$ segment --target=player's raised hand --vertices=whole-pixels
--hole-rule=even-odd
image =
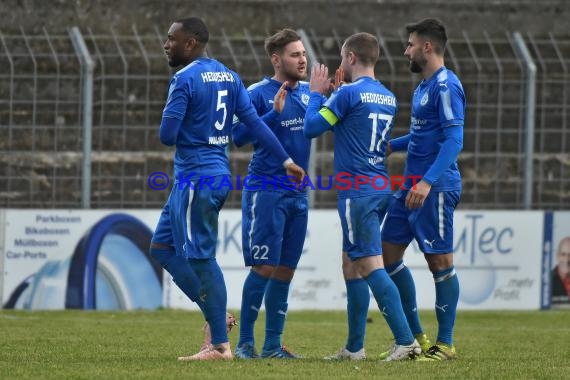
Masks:
[[[344,71],[343,69],[339,67],[336,71],[335,74],[335,80],[333,86],[334,86],[333,90],[335,90],[345,83],[344,80]]]
[[[328,76],[328,67],[323,64],[316,63],[316,64],[312,66],[311,73],[310,83],[309,84],[311,92],[317,92],[324,95],[328,93],[330,89],[331,82]]]
[[[335,75],[334,82],[331,81],[327,95],[328,96],[342,85],[344,84],[344,73],[343,69],[339,67],[335,72]]]
[[[292,162],[286,166],[287,175],[295,178],[295,182],[298,186],[301,183],[306,174],[303,168]]]
[[[288,81],[284,81],[274,98],[274,104],[273,108],[277,113],[281,113],[284,109],[287,92],[286,88],[289,84]]]

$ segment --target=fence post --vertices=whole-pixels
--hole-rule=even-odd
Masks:
[[[82,35],[78,27],[72,27],[69,32],[74,48],[79,59],[82,71],[82,78],[83,124],[83,149],[82,172],[82,184],[81,207],[85,209],[90,208],[91,185],[91,162],[92,140],[92,130],[93,92],[93,82],[95,62],[90,55]]]
[[[568,95],[570,87],[570,77],[568,67],[565,58],[560,50],[559,45],[552,33],[549,33],[549,39],[562,68],[563,75],[562,112],[562,121],[561,125],[562,133],[561,152],[568,152],[567,146],[568,124],[568,109],[570,108],[568,105]],[[564,194],[565,184],[565,179],[568,178],[565,171],[565,165],[561,163],[560,174],[560,194]],[[564,197],[560,196],[559,204],[558,208],[563,209],[566,207]]]
[[[5,214],[5,210],[0,210],[0,307],[3,307],[4,303],[3,295],[5,278],[5,269],[4,271],[5,265],[5,233],[6,227]]]
[[[526,73],[526,89],[525,130],[526,132],[525,147],[524,182],[524,209],[531,209],[532,205],[533,179],[534,138],[535,125],[536,91],[536,73],[537,69],[535,64],[526,45],[522,36],[518,31],[513,34],[516,53],[525,65]]]

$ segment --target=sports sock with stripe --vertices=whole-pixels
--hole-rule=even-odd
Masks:
[[[459,296],[459,282],[453,266],[444,270],[432,273],[435,282],[436,294],[436,315],[438,323],[438,332],[437,341],[450,345],[453,345],[453,330],[456,317],[456,313]]]
[[[388,275],[384,267],[373,271],[365,278],[378,304],[380,309],[394,336],[397,345],[408,345],[413,344],[414,338],[408,325],[401,303],[399,294],[395,285]]]
[[[390,265],[386,265],[386,270],[392,280],[398,288],[403,309],[411,331],[414,336],[423,332],[420,322],[417,308],[415,283],[410,270],[403,262],[403,260],[402,260]]]

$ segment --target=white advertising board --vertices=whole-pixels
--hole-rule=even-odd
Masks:
[[[169,274],[157,275],[152,261],[143,252],[160,214],[159,210],[134,211],[130,210],[4,210],[3,246],[0,238],[3,258],[2,305],[6,307],[32,309],[92,308],[103,309],[124,309],[164,307],[197,309],[171,281]],[[540,309],[544,213],[539,211],[524,212],[490,211],[457,211],[455,217],[455,263],[461,287],[459,308],[464,309]],[[341,270],[341,228],[336,210],[316,210],[309,213],[309,226],[303,254],[291,287],[289,310],[308,309],[346,309],[345,287]],[[244,267],[241,251],[241,211],[224,209],[220,215],[217,253],[218,261],[224,272],[228,293],[228,308],[239,309],[243,282],[249,270]],[[405,261],[412,270],[416,281],[418,306],[423,309],[433,309],[435,294],[433,280],[422,255],[413,243],[406,252]],[[134,225],[144,233],[125,231],[124,225]],[[370,308],[376,308],[373,300]]]
[[[162,292],[159,279],[143,252],[148,251],[148,245],[159,214],[156,210],[147,211],[79,210],[4,210],[4,267],[2,304],[6,308],[43,309],[82,308],[113,309],[129,309],[161,306],[162,302]],[[130,240],[122,234],[132,235]],[[140,287],[140,283],[146,283],[147,287]]]

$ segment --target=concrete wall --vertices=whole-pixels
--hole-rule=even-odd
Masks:
[[[562,0],[464,0],[343,0],[218,0],[174,0],[170,1],[146,0],[1,0],[0,5],[0,18],[2,22],[0,29],[3,33],[19,31],[20,26],[30,33],[45,27],[49,32],[63,31],[70,26],[76,25],[106,32],[111,27],[118,31],[127,30],[135,23],[141,32],[156,27],[165,34],[171,20],[192,15],[204,18],[213,31],[223,27],[229,32],[240,32],[246,25],[251,31],[262,33],[286,26],[312,28],[318,31],[328,32],[334,28],[340,31],[369,30],[378,27],[386,34],[396,34],[403,29],[405,23],[426,17],[438,17],[447,24],[451,36],[464,30],[477,34],[485,30],[492,35],[501,34],[506,30],[524,30],[538,35],[552,32],[556,34],[568,34],[567,28],[564,21],[570,18],[570,2]]]

